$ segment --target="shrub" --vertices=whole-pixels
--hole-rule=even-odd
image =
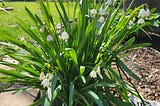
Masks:
[[[110,0],[101,4],[94,3],[90,3],[90,0],[82,0],[75,3],[73,18],[70,19],[65,7],[64,6],[62,0],[53,3],[56,7],[60,17],[60,23],[58,26],[54,21],[54,17],[52,17],[54,13],[50,7],[48,0],[44,4],[42,0],[38,0],[38,2],[42,11],[43,18],[38,17],[37,15],[33,15],[31,11],[26,7],[25,10],[36,26],[36,29],[30,29],[29,25],[28,25],[19,18],[13,15],[17,20],[22,29],[32,38],[34,43],[28,43],[6,35],[0,37],[1,40],[11,43],[13,45],[7,45],[0,51],[2,52],[1,56],[8,56],[18,61],[20,63],[15,64],[0,60],[0,64],[6,65],[13,68],[10,70],[0,69],[0,73],[8,76],[7,79],[2,76],[0,81],[4,82],[13,82],[24,85],[25,87],[15,89],[19,91],[38,88],[41,92],[41,97],[32,105],[37,105],[52,106],[50,105],[59,106],[61,105],[66,106],[87,106],[93,106],[97,105],[100,106],[107,105],[105,106],[116,105],[121,106],[128,105],[126,106],[132,105],[128,95],[130,93],[142,99],[138,92],[131,88],[135,88],[134,86],[124,81],[122,75],[128,76],[128,75],[140,81],[140,78],[135,74],[122,62],[123,56],[122,52],[138,47],[150,45],[146,43],[138,44],[133,44],[135,38],[133,37],[124,43],[127,36],[147,25],[147,23],[138,24],[138,22],[130,26],[129,23],[138,13],[142,6],[138,7],[129,14],[128,9],[123,13],[120,8],[123,2],[123,0],[119,2],[113,1],[109,2]],[[116,95],[111,91],[116,91]],[[0,91],[5,93],[6,90]],[[119,98],[115,96],[119,94]]]

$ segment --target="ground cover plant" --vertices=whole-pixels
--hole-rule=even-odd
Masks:
[[[123,56],[122,52],[138,47],[150,45],[146,43],[137,44],[133,44],[135,40],[135,37],[131,37],[128,41],[125,41],[128,36],[145,26],[149,24],[142,19],[148,17],[148,10],[145,10],[143,5],[130,12],[128,8],[123,14],[120,10],[123,0],[117,1],[108,0],[101,3],[96,3],[96,1],[90,4],[90,0],[77,1],[74,8],[73,15],[70,15],[72,12],[65,8],[62,0],[53,3],[57,10],[60,20],[58,26],[53,17],[54,12],[51,5],[47,0],[45,4],[42,0],[38,0],[38,3],[42,12],[43,17],[35,16],[26,6],[25,10],[35,26],[35,29],[30,28],[29,24],[9,12],[8,13],[17,19],[18,25],[27,33],[28,37],[32,39],[32,43],[29,43],[10,36],[5,34],[0,37],[1,43],[10,42],[12,45],[5,45],[1,52],[1,57],[8,56],[18,61],[18,64],[15,64],[0,60],[0,64],[6,65],[13,68],[10,70],[0,69],[0,73],[4,74],[0,79],[3,82],[17,83],[25,86],[21,88],[13,89],[17,91],[15,92],[30,89],[40,89],[40,97],[31,105],[57,106],[55,105],[72,106],[80,106],[78,105],[87,106],[108,106],[112,105],[127,106],[134,105],[129,99],[128,93],[130,93],[138,97],[142,100],[143,106],[145,103],[133,85],[124,81],[122,75],[126,77],[130,76],[137,80],[142,80],[135,74],[122,62]],[[0,91],[2,92],[9,91],[5,89]],[[137,16],[137,20],[132,21]],[[116,91],[116,94],[115,94],[111,91]]]

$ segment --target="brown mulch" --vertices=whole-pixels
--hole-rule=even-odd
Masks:
[[[131,78],[132,83],[134,84],[139,92],[145,99],[149,100],[153,100],[158,101],[160,102],[160,54],[159,50],[160,46],[160,42],[157,42],[159,45],[157,50],[153,49],[154,45],[151,49],[151,47],[147,48],[142,48],[134,50],[131,51],[127,57],[131,59],[138,67],[139,68],[137,68],[133,67],[129,61],[124,61],[127,66],[136,74],[139,76],[141,76],[141,73],[138,71],[136,70],[140,69],[143,74],[142,80],[140,81],[136,81],[135,79]],[[160,40],[160,39],[156,39],[159,40]],[[143,40],[145,40],[144,38]]]

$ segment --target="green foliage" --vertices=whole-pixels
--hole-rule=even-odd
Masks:
[[[31,29],[27,23],[23,21],[17,16],[13,15],[16,18],[19,25],[28,35],[32,39],[33,43],[28,43],[17,39],[7,35],[0,36],[0,40],[12,43],[10,45],[6,46],[1,51],[1,57],[6,55],[18,61],[18,64],[15,64],[0,60],[0,64],[6,65],[14,69],[10,70],[0,69],[0,73],[9,76],[8,82],[12,81],[26,86],[30,88],[39,88],[42,92],[41,97],[33,105],[56,106],[64,105],[67,106],[96,106],[94,105],[103,106],[117,105],[128,106],[132,105],[127,94],[132,93],[136,95],[131,86],[125,82],[121,76],[121,72],[126,74],[140,81],[140,78],[127,67],[122,61],[123,56],[119,54],[124,51],[141,46],[146,46],[149,44],[133,44],[136,38],[131,38],[123,45],[124,42],[129,35],[147,25],[146,23],[140,25],[137,23],[129,28],[129,21],[135,17],[141,8],[140,7],[129,13],[128,10],[122,13],[120,8],[123,2],[123,0],[119,2],[106,3],[98,4],[95,1],[92,5],[89,0],[83,0],[80,4],[78,0],[77,1],[74,8],[73,17],[71,17],[64,5],[62,0],[53,3],[57,10],[60,20],[59,27],[56,23],[52,14],[54,13],[51,8],[48,0],[45,3],[41,0],[37,0],[42,11],[43,16],[42,18],[37,15],[34,15],[26,6],[25,10],[34,23],[35,29]],[[123,100],[123,102],[111,92],[113,88]],[[113,65],[114,63],[117,67],[117,70]],[[78,9],[78,15],[75,13]],[[96,9],[91,8],[92,6]]]

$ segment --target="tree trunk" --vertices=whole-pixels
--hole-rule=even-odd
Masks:
[[[140,6],[142,4],[147,3],[149,7],[149,9],[156,8],[156,12],[160,12],[160,0],[135,0],[132,6],[132,8]],[[126,9],[128,7],[132,0],[125,0],[124,5],[124,9]]]

